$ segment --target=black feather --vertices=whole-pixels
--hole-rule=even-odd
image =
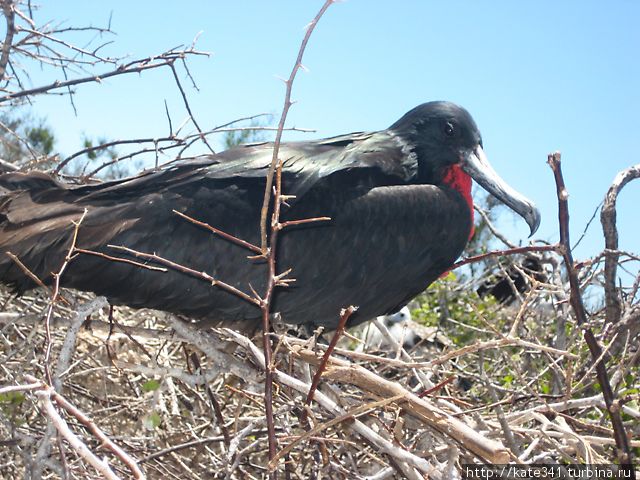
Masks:
[[[294,285],[278,289],[273,304],[287,323],[336,326],[340,309],[354,304],[359,307],[352,324],[398,310],[448,269],[464,248],[471,228],[471,212],[461,194],[441,183],[443,169],[459,161],[459,150],[479,144],[480,135],[468,112],[452,104],[435,102],[416,108],[388,130],[370,133],[355,133],[313,142],[286,143],[281,146],[284,193],[297,196],[282,213],[283,221],[328,215],[332,221],[301,226],[282,231],[277,258],[279,272],[293,267]],[[136,177],[97,185],[75,187],[64,185],[41,173],[0,175],[0,252],[10,251],[47,284],[59,268],[70,245],[73,222],[88,210],[79,232],[77,247],[123,256],[107,245],[119,245],[158,256],[207,273],[249,293],[251,286],[260,292],[265,288],[266,266],[262,260],[247,260],[248,251],[178,217],[174,209],[258,245],[258,228],[265,178],[274,145],[266,143],[240,147],[216,155],[196,158],[160,171],[144,173]],[[210,322],[229,324],[259,322],[260,312],[256,306],[203,281],[176,271],[157,272],[82,254],[73,260],[62,278],[62,285],[107,296],[112,303],[166,310]],[[0,256],[0,280],[22,291],[36,286],[6,255]],[[443,137],[439,123],[454,117],[464,131],[455,141]]]

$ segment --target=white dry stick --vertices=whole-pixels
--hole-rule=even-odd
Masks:
[[[164,330],[119,324],[112,325],[108,322],[99,320],[85,320],[83,324],[91,332],[96,333],[113,334],[112,338],[116,335],[123,335],[145,339],[158,340],[170,340],[175,339],[175,335],[169,329]],[[41,325],[43,316],[35,314],[26,314],[10,312],[0,312],[0,326],[14,324],[29,326],[32,325]],[[55,327],[62,327],[71,325],[74,320],[63,317],[53,318],[51,324]],[[114,328],[122,332],[124,333],[113,332]]]
[[[568,437],[567,433],[556,430],[558,429],[552,430],[553,426],[546,417],[543,416],[538,418],[540,425],[533,428],[523,428],[517,427],[512,430],[517,433],[524,436],[529,436],[541,439],[540,434],[542,434],[547,440],[552,439],[556,439],[566,443]],[[608,437],[600,437],[587,435],[583,435],[581,438],[591,444],[602,446],[615,446],[615,439]],[[629,445],[633,448],[640,448],[640,440],[631,440]],[[532,458],[526,462],[528,463],[538,463]],[[549,456],[549,450],[543,453]]]
[[[447,459],[444,472],[446,478],[452,480],[460,480],[460,475],[457,466],[460,461],[460,453],[458,448],[454,444],[447,450]]]
[[[42,387],[42,383],[37,381],[29,384],[8,386],[0,388],[0,395],[5,395],[9,393],[26,391],[39,389]]]
[[[259,426],[266,424],[266,417],[262,417],[258,417],[252,420],[231,439],[227,453],[227,468],[226,479],[231,479],[233,472],[237,467],[240,461],[243,457],[243,453],[249,451],[246,446],[243,450],[238,450],[240,444],[243,439],[252,434],[258,425]],[[274,412],[274,416],[278,416],[285,412],[291,408],[289,405],[284,405]]]
[[[253,383],[257,383],[260,381],[255,371],[246,364],[237,359],[228,353],[224,352],[213,347],[216,343],[220,344],[220,340],[215,341],[212,335],[205,332],[201,329],[196,328],[173,316],[167,316],[168,320],[171,326],[180,337],[203,352],[218,370],[217,374],[227,373],[231,373],[248,382]],[[222,329],[226,332],[228,330]]]
[[[425,364],[425,367],[441,364],[458,357],[484,350],[501,348],[513,346],[520,346],[524,348],[537,350],[558,356],[566,357],[571,360],[577,360],[578,356],[570,352],[557,349],[518,338],[508,337],[501,337],[503,338],[479,342],[459,348],[442,355],[435,359]]]
[[[388,455],[398,462],[406,463],[421,472],[428,474],[430,479],[437,480],[445,479],[428,461],[396,446],[376,433],[356,418],[348,427],[378,448],[380,452]],[[250,353],[260,368],[265,369],[264,354],[247,338],[232,330],[224,329],[232,339]],[[308,393],[310,385],[288,375],[275,368],[273,377],[279,382],[296,390],[304,395]],[[340,407],[332,400],[320,391],[315,391],[314,400],[335,416],[345,415],[346,411]]]
[[[547,413],[560,412],[573,409],[582,409],[590,407],[599,408],[606,408],[602,394],[598,394],[587,398],[572,399],[565,401],[542,405],[539,405],[529,409],[521,411],[517,411],[506,415],[505,417],[512,426],[522,424],[527,422],[533,420],[538,413]],[[624,406],[621,410],[628,415],[640,419],[640,412],[629,407]]]
[[[532,440],[529,445],[521,455],[520,454],[519,460],[523,462],[527,462],[529,458],[536,449],[542,438],[538,437]]]
[[[58,391],[62,391],[62,385],[60,377],[69,367],[71,363],[71,359],[74,351],[78,332],[83,322],[86,320],[87,316],[108,304],[104,297],[97,297],[97,298],[81,306],[77,311],[75,316],[70,322],[70,326],[63,344],[52,380],[54,388]],[[56,430],[51,423],[48,423],[45,433],[37,450],[36,457],[33,463],[32,474],[33,478],[37,479],[41,478],[46,459],[50,456],[52,440]]]
[[[91,419],[52,388],[36,380],[32,375],[26,374],[25,378],[29,381],[34,383],[26,387],[30,387],[38,382],[40,389],[35,393],[41,403],[44,395],[48,403],[55,409],[52,403],[52,398],[59,407],[65,410],[87,428],[91,433],[95,437],[99,440],[102,447],[111,451],[131,470],[134,479],[139,480],[143,480],[146,478],[135,459],[112,441]],[[51,421],[49,425],[54,427],[59,430],[59,426],[55,424],[55,420],[51,415],[47,415]],[[47,407],[44,412],[49,414],[50,412]]]
[[[457,441],[467,449],[481,458],[494,463],[507,463],[510,457],[509,451],[501,444],[484,436],[462,421],[443,410],[429,400],[419,397],[395,382],[389,381],[362,367],[340,359],[331,358],[325,369],[324,378],[351,384],[380,396],[392,397],[398,395],[403,398],[396,403],[410,414],[418,418],[445,435]],[[319,360],[315,352],[301,348],[293,350],[294,355],[314,364],[318,364]]]
[[[393,477],[395,473],[395,469],[392,467],[385,467],[377,473],[373,475],[365,477],[364,478],[363,480],[385,480]]]
[[[69,428],[65,421],[58,413],[52,403],[50,398],[51,392],[46,390],[36,392],[40,405],[42,409],[56,429],[79,455],[90,464],[102,475],[109,480],[121,480],[113,471],[105,460],[101,460],[95,455],[91,451]]]
[[[403,347],[403,345],[396,339],[393,336],[385,324],[379,318],[375,318],[372,322],[390,345],[394,346],[400,354],[401,359],[406,362],[413,362],[413,359]],[[420,368],[412,368],[414,374],[421,384],[424,390],[434,389],[435,385],[430,379]],[[452,403],[445,400],[438,400],[438,403],[458,413],[462,413],[462,409]]]
[[[62,393],[62,383],[60,377],[70,368],[72,357],[76,347],[77,336],[86,318],[90,315],[109,305],[106,297],[98,297],[78,307],[72,320],[62,345],[53,377],[53,385],[56,391]]]
[[[145,476],[135,459],[111,440],[92,420],[76,407],[69,402],[61,395],[53,391],[51,395],[57,404],[80,422],[99,440],[102,447],[111,451],[130,469],[134,479],[139,480],[144,480]]]
[[[93,300],[84,304],[77,309],[75,317],[70,321],[70,325],[64,340],[52,379],[53,385],[56,391],[61,392],[62,388],[62,383],[60,379],[64,372],[69,368],[73,354],[75,350],[77,335],[83,323],[89,315],[109,304],[104,297],[98,297]],[[37,479],[41,477],[46,458],[49,457],[51,451],[52,439],[55,433],[55,428],[49,423],[39,445],[33,467],[32,476]]]

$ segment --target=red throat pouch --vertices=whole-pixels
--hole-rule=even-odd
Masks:
[[[471,194],[472,180],[470,176],[462,170],[460,166],[456,164],[448,168],[443,179],[444,183],[461,194],[469,207],[471,227],[469,235],[470,240],[474,233],[474,215],[473,202]]]

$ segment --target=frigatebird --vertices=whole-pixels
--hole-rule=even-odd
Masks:
[[[468,111],[450,102],[428,102],[413,109],[384,131],[353,133],[320,140],[282,143],[279,156],[283,163],[282,180],[284,193],[294,196],[282,210],[282,221],[325,216],[332,220],[298,225],[281,231],[276,263],[280,273],[290,268],[295,282],[277,290],[272,305],[286,323],[335,328],[342,308],[352,305],[360,307],[350,321],[350,325],[399,310],[451,267],[469,240],[473,226],[472,179],[524,218],[534,233],[540,221],[535,205],[507,185],[493,170],[483,152],[481,134]],[[21,293],[37,285],[5,252],[13,253],[42,283],[51,284],[71,245],[73,225],[88,210],[78,230],[77,247],[112,256],[123,255],[109,246],[123,246],[138,252],[153,253],[178,264],[207,273],[246,292],[264,292],[267,275],[265,261],[249,258],[245,248],[183,219],[175,210],[254,244],[260,244],[258,226],[268,166],[272,156],[272,142],[237,147],[218,154],[197,157],[163,169],[143,173],[135,177],[84,186],[66,185],[43,173],[11,173],[0,176],[0,280]],[[152,308],[192,317],[204,325],[219,324],[243,328],[260,324],[260,311],[256,305],[218,287],[175,270],[159,272],[93,255],[76,255],[61,276],[61,285],[106,296],[113,304]]]
[[[547,279],[541,259],[532,256],[524,259],[520,265],[514,264],[509,266],[502,272],[500,272],[481,283],[476,290],[477,294],[482,298],[491,295],[501,304],[506,305],[512,305],[518,298],[518,293],[522,294],[531,288],[530,282],[526,276],[529,275],[538,282],[543,282]]]

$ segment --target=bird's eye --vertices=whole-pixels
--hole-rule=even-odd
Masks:
[[[453,123],[447,121],[444,127],[444,131],[447,136],[453,136],[455,133],[455,129]]]

